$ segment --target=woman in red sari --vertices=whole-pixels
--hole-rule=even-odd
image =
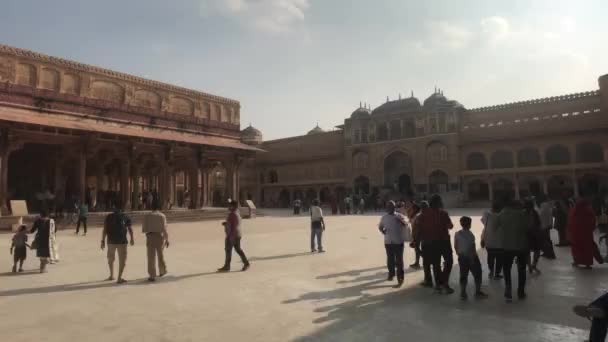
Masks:
[[[571,207],[568,217],[568,231],[571,244],[571,250],[573,258],[573,266],[577,266],[582,265],[589,269],[593,264],[594,257],[600,264],[603,263],[599,250],[594,240],[593,232],[596,226],[594,213],[590,203],[587,199],[580,198],[572,209]]]

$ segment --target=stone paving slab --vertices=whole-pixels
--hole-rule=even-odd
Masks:
[[[85,238],[63,230],[59,235],[62,261],[44,274],[36,273],[37,260],[31,252],[26,263],[27,274],[10,275],[9,234],[0,234],[0,248],[7,252],[0,260],[0,326],[3,341],[243,341],[383,341],[423,339],[427,341],[583,341],[589,323],[571,314],[571,305],[587,302],[607,289],[608,267],[598,267],[592,271],[575,270],[570,266],[569,249],[558,249],[558,261],[541,260],[542,275],[530,280],[528,301],[505,304],[502,298],[502,283],[488,280],[484,273],[484,285],[490,296],[488,300],[461,302],[457,296],[440,296],[418,286],[422,273],[408,271],[403,289],[395,290],[386,282],[385,257],[382,237],[377,230],[378,215],[328,217],[325,238],[327,254],[309,254],[308,217],[290,217],[286,212],[273,212],[268,216],[244,221],[243,248],[253,262],[249,272],[214,273],[223,262],[223,231],[219,221],[174,224],[170,225],[171,247],[166,251],[170,274],[156,283],[146,283],[145,246],[144,237],[136,226],[136,246],[129,248],[126,276],[130,283],[120,286],[102,281],[107,275],[106,254],[99,249],[101,230],[93,228]],[[474,233],[480,235],[479,210],[452,210],[454,223],[462,213],[474,216]],[[452,286],[457,287],[458,265],[452,273]],[[406,264],[413,261],[413,250],[407,248]],[[240,263],[236,254],[233,258],[233,269],[240,269]]]

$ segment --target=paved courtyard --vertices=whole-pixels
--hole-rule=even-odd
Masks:
[[[588,301],[608,288],[608,268],[598,267],[590,272],[571,268],[568,249],[558,249],[558,261],[541,260],[542,275],[530,280],[528,301],[504,304],[501,282],[489,282],[484,273],[484,285],[491,298],[486,300],[461,302],[458,296],[440,296],[418,286],[423,272],[407,272],[404,288],[395,291],[386,281],[383,240],[377,229],[378,215],[328,217],[325,239],[327,253],[311,255],[309,251],[309,231],[307,217],[294,218],[278,211],[269,216],[244,221],[244,249],[253,262],[249,272],[214,273],[223,264],[223,231],[218,221],[212,222],[175,224],[170,225],[171,247],[166,251],[169,275],[152,285],[146,281],[145,238],[136,226],[136,245],[130,248],[126,273],[129,284],[117,285],[103,281],[107,276],[106,254],[99,249],[101,229],[91,229],[87,237],[75,236],[71,230],[59,233],[62,262],[51,266],[46,274],[36,274],[37,260],[31,252],[25,265],[28,272],[18,275],[0,273],[0,329],[4,341],[348,341],[582,341],[586,336],[588,322],[571,314],[572,305]],[[0,249],[6,252],[0,262],[1,270],[10,271],[9,246],[10,234],[0,234]],[[480,233],[479,210],[452,210],[453,219],[462,214],[474,215],[476,236]],[[452,273],[452,286],[457,287],[458,265]],[[233,270],[241,269],[237,254],[233,258]],[[413,261],[413,252],[407,248],[406,264]]]

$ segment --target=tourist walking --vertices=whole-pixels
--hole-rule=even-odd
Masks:
[[[319,249],[319,253],[324,253],[325,251],[323,248],[323,233],[325,230],[325,221],[323,218],[323,210],[319,205],[319,200],[314,199],[310,208],[310,252],[313,253],[317,251],[317,247]],[[315,239],[317,243],[315,248]]]
[[[415,253],[415,260],[413,264],[409,265],[410,268],[417,269],[421,269],[420,260],[422,255],[420,239],[417,238],[418,232],[416,221],[417,216],[420,214],[421,209],[419,205],[413,202],[409,202],[409,205],[406,205],[406,214],[408,218],[412,230],[412,234],[413,240],[409,246],[414,249]]]
[[[570,210],[568,218],[568,235],[570,239],[572,258],[573,256],[573,266],[583,266],[588,269],[592,268],[594,257],[598,263],[602,264],[603,260],[594,239],[593,233],[596,227],[595,216],[589,201],[584,198],[580,198],[576,203],[574,207]]]
[[[486,249],[487,255],[487,261],[489,273],[489,279],[501,279],[503,253],[500,228],[498,225],[498,217],[501,207],[497,201],[493,201],[491,210],[485,212],[480,220],[484,226],[481,237],[481,247]]]
[[[78,204],[78,219],[76,227],[76,235],[78,235],[80,229],[81,223],[83,226],[84,230],[83,232],[86,237],[87,229],[87,221],[89,208],[85,201]]]
[[[301,210],[301,206],[302,204],[300,199],[298,198],[297,197],[294,201],[293,206],[293,211],[294,215],[299,215]]]
[[[365,210],[365,200],[363,196],[360,197],[358,205],[359,212],[362,216],[364,214]]]
[[[530,274],[539,274],[541,273],[537,266],[539,261],[544,238],[541,228],[541,223],[539,215],[535,208],[533,199],[527,199],[524,203],[524,212],[526,216],[528,233],[528,245],[529,249],[528,258],[528,269]]]
[[[401,287],[404,280],[404,243],[411,240],[411,232],[408,225],[405,220],[405,217],[396,211],[396,205],[394,201],[389,201],[386,208],[387,212],[381,219],[379,225],[379,230],[384,236],[384,241],[387,258],[388,277],[388,281],[392,281],[396,274],[398,283],[395,287]]]
[[[142,231],[146,236],[147,259],[148,271],[149,276],[148,281],[155,281],[157,274],[162,277],[167,273],[167,269],[164,254],[164,248],[169,248],[169,238],[167,228],[167,223],[166,216],[160,210],[160,204],[158,200],[152,202],[152,212],[146,214],[143,219]],[[158,274],[157,272],[157,260],[158,261]]]
[[[553,204],[547,198],[543,196],[540,201],[538,212],[539,217],[540,221],[541,239],[541,247],[542,255],[540,256],[550,259],[554,259],[556,258],[551,237],[551,230],[553,227]]]
[[[53,257],[58,257],[56,251],[53,251],[53,244],[52,240],[55,240],[55,224],[54,220],[50,218],[46,209],[42,209],[40,216],[36,220],[33,225],[30,233],[36,233],[31,248],[36,250],[36,255],[40,260],[40,273],[46,272],[47,266],[49,264]]]
[[[312,201],[312,205],[310,209],[311,223],[311,234],[310,239],[311,253],[317,252],[317,247],[319,253],[324,253],[325,251],[323,248],[322,237],[325,230],[325,226],[322,208],[319,205],[319,200],[315,199]],[[316,247],[315,244],[315,239],[316,241]]]
[[[352,202],[352,198],[350,196],[346,196],[344,200],[345,207],[345,211],[346,215],[350,215],[351,211]]]
[[[118,255],[118,263],[119,267],[118,272],[117,283],[121,284],[126,282],[123,276],[127,258],[127,244],[134,245],[134,237],[131,224],[131,220],[122,210],[122,202],[119,200],[116,204],[112,213],[106,216],[103,227],[101,243],[101,250],[105,249],[107,240],[107,257],[110,275],[106,280],[110,281],[114,280],[114,262],[117,253]],[[129,235],[129,241],[127,238],[127,232]]]
[[[473,275],[475,282],[475,297],[479,299],[487,298],[487,295],[481,291],[482,279],[482,270],[480,261],[476,250],[475,237],[470,230],[472,221],[470,217],[464,216],[460,218],[461,230],[456,233],[454,237],[454,247],[458,256],[460,272],[461,299],[465,301],[468,297],[466,290],[469,272]]]
[[[429,208],[423,209],[416,222],[418,233],[418,237],[421,242],[423,258],[423,265],[427,277],[424,281],[423,286],[428,287],[433,287],[433,282],[431,276],[431,267],[435,282],[434,288],[437,293],[442,293],[451,294],[455,291],[449,286],[449,279],[453,263],[453,253],[449,231],[454,227],[447,212],[443,208],[442,198],[436,194],[431,197],[429,204]],[[444,258],[443,269],[441,267],[441,259]]]
[[[27,230],[27,225],[20,225],[17,232],[13,235],[10,250],[10,252],[13,256],[13,263],[12,272],[15,273],[17,272],[17,265],[19,264],[18,272],[23,272],[23,264],[27,257],[27,247],[31,247],[27,243],[28,239]]]
[[[565,247],[570,245],[567,238],[568,214],[568,206],[564,200],[557,200],[554,204],[553,210],[554,226],[558,233],[558,243],[555,245],[558,247]]]
[[[248,270],[250,266],[250,263],[241,247],[242,234],[241,225],[242,220],[239,212],[238,211],[238,206],[236,202],[230,202],[228,207],[229,211],[226,221],[222,223],[224,227],[226,236],[225,241],[225,261],[224,266],[218,269],[219,272],[226,272],[230,271],[232,254],[232,250],[234,249],[240,257],[243,264],[242,271]]]
[[[529,246],[528,217],[523,210],[520,202],[509,199],[506,202],[506,206],[503,208],[498,216],[498,226],[502,237],[501,242],[503,249],[503,271],[505,282],[505,298],[507,302],[512,302],[512,283],[511,270],[514,260],[517,264],[518,280],[518,289],[517,293],[519,299],[526,299],[525,289],[526,283],[526,268],[529,257]]]

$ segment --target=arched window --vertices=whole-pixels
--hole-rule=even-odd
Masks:
[[[448,159],[448,150],[447,146],[442,143],[438,142],[434,142],[430,144],[429,144],[427,148],[427,157],[428,161],[435,162],[447,161]]]
[[[604,161],[604,155],[602,146],[596,143],[587,142],[585,143],[581,143],[576,146],[576,161],[579,163],[598,163]]]
[[[277,183],[279,182],[278,173],[276,170],[271,170],[269,173],[269,183]]]
[[[473,152],[468,155],[467,158],[466,162],[467,170],[483,170],[488,168],[487,162],[486,158],[484,154],[480,152]]]
[[[393,139],[400,139],[401,137],[401,122],[398,120],[394,120],[390,122],[390,138]]]
[[[379,123],[377,126],[377,140],[379,141],[383,141],[388,139],[388,129],[386,123]]]
[[[557,165],[570,164],[571,160],[569,151],[567,147],[563,145],[551,145],[545,152],[545,159],[547,165]]]
[[[368,168],[369,161],[369,157],[367,153],[365,152],[356,152],[353,156],[353,169],[364,169]]]
[[[404,124],[404,137],[407,138],[415,137],[416,133],[416,130],[414,120],[410,119],[408,120],[406,120]]]
[[[441,170],[434,170],[429,176],[429,184],[431,193],[443,193],[449,191],[449,179],[448,174]]]
[[[532,167],[541,165],[541,159],[540,152],[535,148],[530,147],[526,147],[518,151],[517,155],[518,165],[520,167]]]
[[[494,168],[510,168],[514,167],[513,154],[509,151],[504,150],[501,150],[494,152],[491,157],[491,167]]]

